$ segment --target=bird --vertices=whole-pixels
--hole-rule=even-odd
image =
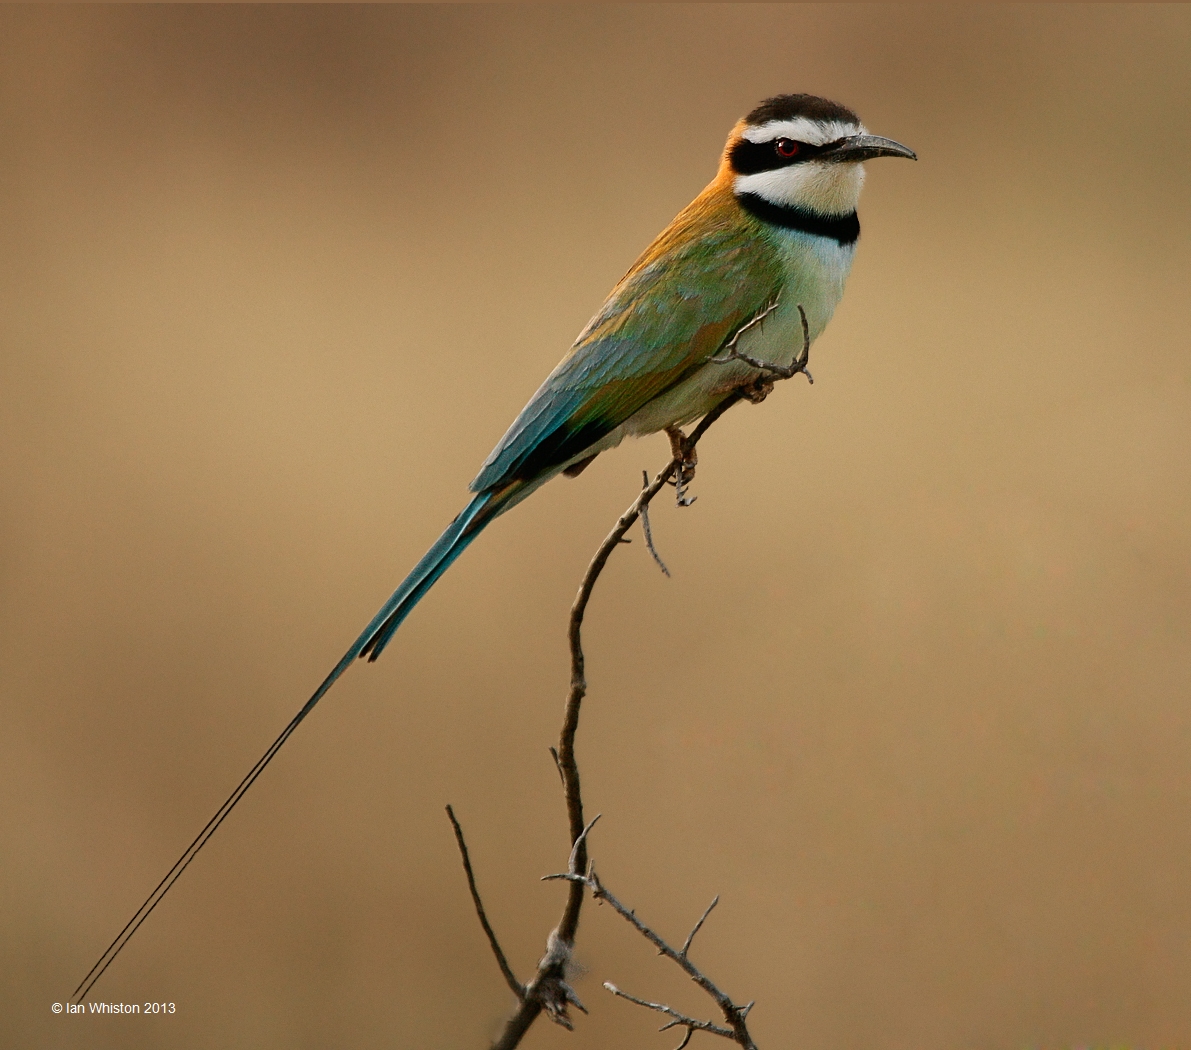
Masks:
[[[599,455],[616,447],[624,438],[666,431],[674,441],[681,427],[705,415],[733,391],[763,390],[767,372],[756,363],[790,369],[799,347],[808,346],[824,330],[842,296],[860,232],[856,209],[865,177],[864,161],[882,157],[917,158],[913,150],[893,140],[870,134],[852,109],[809,93],[768,97],[733,126],[713,179],[649,245],[615,287],[488,456],[470,486],[471,499],[383,605],[316,690],[174,866],[76,991],[80,1001],[304,718],[358,658],[376,661],[406,618],[450,566],[490,523],[560,474],[576,476]]]
[[[801,326],[804,315],[811,343],[824,330],[842,296],[860,232],[856,209],[865,176],[863,161],[884,156],[918,159],[911,149],[893,140],[869,134],[852,109],[808,93],[767,98],[732,127],[714,179],[651,243],[615,287],[488,456],[471,485],[472,498],[373,618],[319,689],[324,693],[357,657],[376,661],[413,608],[486,526],[559,474],[576,476],[598,455],[615,447],[626,437],[674,431],[709,412],[728,393],[760,378],[760,370],[740,359],[745,356],[788,368],[802,343]],[[715,360],[734,334],[765,313],[765,323],[746,333],[732,361]]]

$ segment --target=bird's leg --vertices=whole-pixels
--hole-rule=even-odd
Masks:
[[[670,441],[672,457],[686,462],[689,456],[690,465],[694,466],[697,461],[697,456],[694,451],[688,452],[686,448],[687,437],[681,429],[676,426],[666,426],[665,431]]]
[[[697,462],[697,452],[688,446],[688,439],[682,430],[675,426],[669,426],[664,429],[671,443],[672,457],[680,462],[672,483],[676,490],[676,499],[678,506],[691,506],[697,497],[689,497],[685,495],[685,489],[694,479]]]

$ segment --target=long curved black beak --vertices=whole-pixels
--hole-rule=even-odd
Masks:
[[[819,158],[833,162],[857,162],[884,156],[900,157],[917,160],[916,152],[892,139],[866,134],[847,137],[831,144],[819,154]]]

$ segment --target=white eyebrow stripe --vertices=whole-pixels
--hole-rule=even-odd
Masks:
[[[853,135],[866,133],[864,126],[838,121],[823,122],[802,117],[770,121],[762,125],[746,128],[742,134],[745,139],[755,143],[769,142],[779,138],[787,138],[814,145],[819,145]]]

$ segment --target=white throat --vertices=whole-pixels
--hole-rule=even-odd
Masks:
[[[809,160],[802,163],[749,175],[736,175],[733,188],[737,194],[752,193],[775,205],[800,208],[825,216],[842,216],[855,211],[865,177],[864,166],[859,163],[834,163],[825,161]]]

